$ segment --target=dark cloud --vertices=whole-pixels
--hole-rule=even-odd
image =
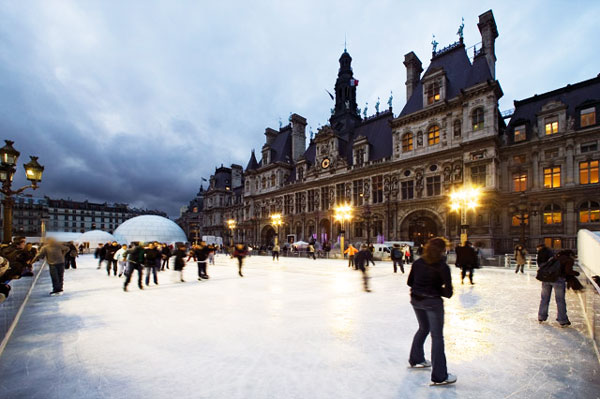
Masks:
[[[461,17],[465,16],[465,41],[470,46],[480,41],[476,17],[492,6],[479,2],[451,4],[443,1],[432,2],[426,7],[391,1],[375,3],[357,2],[179,2],[111,1],[83,2],[65,1],[0,2],[0,137],[13,139],[26,162],[28,154],[37,154],[46,168],[40,194],[104,202],[125,202],[131,205],[165,210],[172,216],[196,194],[202,177],[208,177],[220,163],[246,165],[251,148],[261,149],[265,126],[277,127],[279,118],[285,122],[291,111],[306,116],[313,131],[327,121],[331,102],[323,89],[333,87],[345,34],[360,85],[358,95],[361,106],[368,101],[371,112],[378,96],[384,105],[392,89],[396,113],[403,106],[405,96],[403,54],[413,50],[427,66],[432,32],[442,46],[453,42]],[[500,35],[497,44],[497,75],[505,92],[501,108],[511,108],[512,101],[597,75],[598,55],[589,52],[597,33],[595,17],[600,6],[592,2],[572,4],[537,2],[505,2],[493,7]],[[25,183],[21,169],[16,183]]]

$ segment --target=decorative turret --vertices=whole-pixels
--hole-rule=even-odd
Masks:
[[[358,85],[358,80],[354,79],[351,64],[352,58],[345,49],[339,60],[340,66],[335,86],[335,108],[330,120],[331,125],[339,132],[343,132],[351,129],[359,123],[361,119],[357,110],[356,93],[356,89]]]

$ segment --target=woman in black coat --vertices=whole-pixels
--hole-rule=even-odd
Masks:
[[[443,333],[444,317],[444,307],[442,297],[450,298],[453,293],[450,270],[446,262],[445,254],[448,243],[444,238],[431,238],[424,247],[422,257],[412,264],[407,283],[411,288],[411,301],[419,326],[418,330],[413,339],[409,360],[410,366],[414,368],[433,368],[431,378],[434,385],[452,384],[457,380],[455,376],[447,372]],[[432,362],[425,360],[423,347],[426,338],[431,333],[432,347],[431,352]]]

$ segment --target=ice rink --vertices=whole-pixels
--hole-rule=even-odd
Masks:
[[[452,267],[455,295],[446,302],[446,353],[450,372],[459,376],[456,385],[430,388],[430,371],[408,369],[408,352],[417,323],[408,299],[407,274],[393,274],[391,263],[381,262],[370,269],[373,293],[362,292],[360,273],[347,268],[344,261],[281,258],[279,264],[266,257],[247,258],[244,278],[238,277],[236,262],[220,254],[216,266],[209,266],[210,281],[196,281],[196,264],[189,262],[185,272],[186,283],[173,283],[171,272],[159,273],[159,284],[140,291],[134,283],[126,294],[122,289],[123,278],[107,277],[105,270],[96,270],[96,262],[89,254],[79,258],[79,269],[65,272],[65,295],[52,298],[49,274],[45,269],[0,360],[0,398],[170,398],[486,398],[600,398],[600,367],[579,310],[579,299],[570,291],[567,297],[572,328],[560,328],[555,320],[556,308],[553,297],[548,324],[537,324],[540,284],[531,272],[519,276],[508,270],[483,269],[476,271],[474,286],[460,284],[457,268]]]

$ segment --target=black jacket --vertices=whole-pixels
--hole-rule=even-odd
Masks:
[[[369,261],[372,261],[373,257],[373,256],[369,249],[364,249],[366,250],[361,250],[356,254],[355,259],[355,264],[357,268],[364,269],[366,265],[368,265]]]
[[[411,295],[414,297],[442,297],[450,298],[453,294],[453,290],[450,269],[444,260],[434,264],[427,264],[421,257],[418,260],[413,263],[409,274],[407,283],[411,288]]]
[[[194,257],[197,262],[205,262],[208,258],[208,257],[210,250],[208,246],[204,246],[204,247],[198,249],[194,251]]]
[[[554,256],[553,251],[549,248],[545,246],[544,245],[537,253],[537,262],[538,266],[546,262]]]
[[[456,265],[460,267],[469,267],[473,268],[477,267],[477,255],[475,251],[472,247],[468,246],[457,246],[455,250],[456,252]]]
[[[104,258],[105,260],[114,261],[114,254],[121,248],[120,245],[108,245],[110,246],[105,246]]]
[[[144,253],[145,259],[145,265],[148,267],[156,267],[157,265],[157,260],[161,258],[161,252],[159,251],[155,248],[148,248],[150,249],[145,249]]]

